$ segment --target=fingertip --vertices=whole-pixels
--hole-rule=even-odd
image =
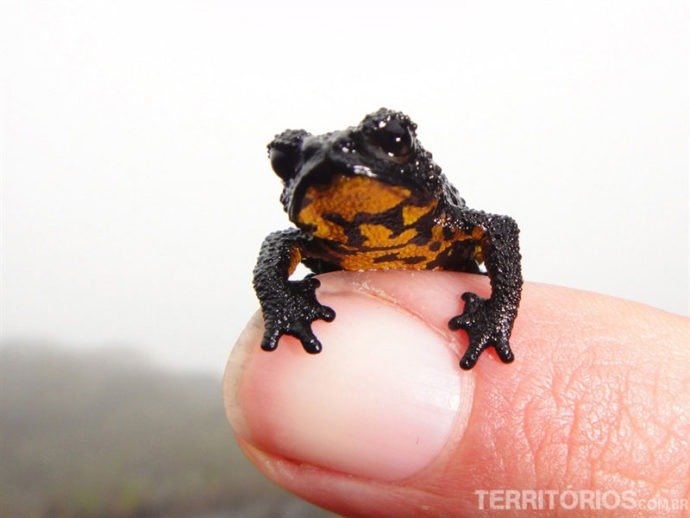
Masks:
[[[258,352],[263,354],[267,351],[272,351],[276,348],[264,349],[263,338],[264,334],[263,319],[260,311],[256,311],[238,338],[227,361],[223,381],[223,396],[226,415],[231,426],[238,435],[248,437],[250,433],[239,400],[239,394],[241,390],[241,383],[244,378],[245,369],[256,349],[256,345],[261,339],[261,348]]]
[[[602,490],[601,483],[588,479],[593,461],[602,472],[644,473],[648,481],[664,471],[664,461],[651,463],[629,456],[622,465],[618,456],[627,454],[616,438],[616,409],[630,410],[629,390],[636,390],[640,401],[666,354],[686,360],[664,365],[672,380],[687,363],[687,353],[674,350],[668,315],[606,297],[552,286],[525,284],[521,309],[510,340],[511,347],[492,347],[481,355],[467,353],[467,334],[449,330],[462,306],[457,294],[469,289],[485,298],[490,290],[486,277],[440,272],[333,273],[324,277],[318,300],[332,304],[339,313],[333,322],[315,321],[312,330],[323,343],[322,355],[310,356],[293,337],[282,337],[280,348],[269,356],[256,347],[263,330],[249,329],[242,336],[229,362],[225,385],[227,413],[244,449],[268,476],[301,496],[344,515],[401,514],[432,510],[440,515],[477,514],[476,490],[490,488],[535,488],[546,479],[552,487],[567,488],[571,483]],[[606,463],[593,460],[588,444],[604,444]],[[651,453],[660,460],[659,450],[672,461],[680,457],[661,445]],[[653,342],[640,349],[640,336],[658,336]],[[597,411],[577,417],[582,404]],[[645,320],[651,312],[653,327],[645,327]],[[564,458],[573,465],[579,469],[564,468]],[[635,479],[619,481],[623,489]],[[689,392],[676,391],[676,398]]]
[[[316,338],[304,348],[309,352],[322,352],[316,357],[305,354],[295,337],[281,337],[281,345],[272,355],[265,355],[249,342],[259,337],[251,330],[243,335],[236,348],[243,348],[246,352],[238,357],[244,364],[227,369],[229,378],[239,376],[240,380],[226,385],[233,388],[231,422],[237,433],[253,447],[269,455],[293,460],[298,463],[375,480],[399,480],[413,475],[424,469],[443,451],[448,440],[458,432],[459,414],[459,408],[469,409],[462,401],[472,399],[467,379],[462,383],[452,349],[448,347],[447,337],[431,328],[405,310],[379,298],[349,290],[338,293],[323,293],[318,296],[336,308],[338,317],[331,323],[316,320],[312,325]]]

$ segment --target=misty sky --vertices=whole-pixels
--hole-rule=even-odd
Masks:
[[[353,1],[345,9],[305,2],[237,9],[225,1],[72,2],[15,2],[2,4],[2,40],[4,48],[1,157],[2,177],[2,242],[1,331],[3,339],[30,338],[83,347],[120,346],[140,348],[165,365],[221,371],[234,338],[257,306],[251,287],[251,272],[261,240],[269,231],[289,226],[278,202],[280,183],[267,166],[265,144],[288,126],[321,132],[351,125],[382,105],[407,111],[419,125],[418,135],[472,207],[513,215],[521,225],[525,278],[604,292],[688,315],[688,90],[685,2],[538,2],[477,5],[473,2],[437,3],[421,11],[418,3],[384,2],[375,8]]]

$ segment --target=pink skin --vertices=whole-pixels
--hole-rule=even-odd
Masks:
[[[632,302],[553,286],[526,284],[511,343],[516,359],[512,365],[501,364],[492,350],[482,355],[475,369],[463,373],[456,364],[467,345],[465,333],[449,331],[447,321],[462,310],[459,294],[468,290],[488,295],[487,278],[453,272],[391,272],[337,273],[323,276],[317,298],[337,311],[333,323],[316,322],[313,328],[325,347],[320,355],[307,355],[293,337],[283,337],[277,350],[269,354],[259,348],[262,329],[260,317],[253,319],[239,340],[229,361],[225,382],[226,410],[241,447],[267,476],[303,498],[341,514],[350,516],[475,515],[478,509],[477,489],[633,490],[636,498],[690,499],[690,320]],[[615,509],[589,512],[604,515],[657,515],[665,513]],[[665,514],[690,516],[688,509]],[[521,513],[494,510],[503,516]]]

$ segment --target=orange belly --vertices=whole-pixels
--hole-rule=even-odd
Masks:
[[[309,256],[319,258],[346,270],[395,269],[442,269],[445,258],[451,255],[456,244],[471,241],[476,243],[476,250],[471,251],[471,255],[481,258],[481,241],[485,231],[477,226],[469,233],[451,229],[447,222],[444,214],[437,214],[437,200],[416,200],[409,189],[399,186],[392,186],[368,177],[343,175],[335,177],[333,182],[327,185],[311,186],[306,192],[296,223],[315,238],[307,252]]]

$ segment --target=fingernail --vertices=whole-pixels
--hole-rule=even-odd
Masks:
[[[259,349],[260,329],[251,324],[238,342],[229,362],[229,416],[236,433],[255,447],[273,455],[335,471],[381,481],[405,479],[421,471],[436,459],[450,440],[462,432],[470,407],[472,373],[462,373],[458,366],[458,358],[450,346],[448,337],[395,304],[356,291],[341,293],[323,293],[318,296],[321,302],[334,308],[337,315],[333,323],[317,322],[312,327],[324,346],[319,355],[306,355],[296,339],[283,336],[277,350],[268,353]]]

